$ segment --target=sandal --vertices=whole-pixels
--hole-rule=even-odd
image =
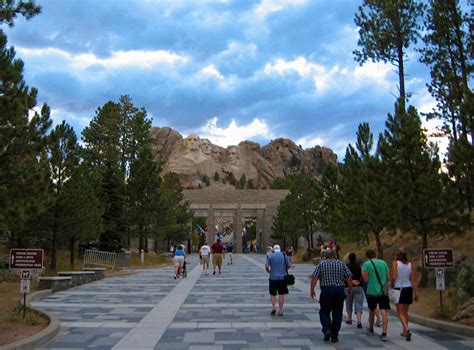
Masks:
[[[350,320],[346,320],[345,323],[349,325],[352,325],[352,321]]]
[[[399,334],[403,337],[405,337],[406,341],[411,341],[411,332],[409,331],[405,334],[403,333]]]

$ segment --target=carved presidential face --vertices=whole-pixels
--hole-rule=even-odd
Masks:
[[[211,154],[211,142],[209,140],[205,139],[201,139],[201,143],[200,146],[201,150],[204,154],[209,155]]]
[[[201,140],[200,140],[199,136],[192,134],[185,138],[184,140],[184,144],[185,148],[191,151],[197,151],[199,148]]]
[[[227,154],[231,163],[231,164],[235,164],[239,162],[239,151],[237,146],[230,146],[227,150]]]

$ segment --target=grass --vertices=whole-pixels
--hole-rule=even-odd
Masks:
[[[19,278],[9,275],[4,281],[0,282],[0,346],[10,343],[34,334],[47,327],[49,320],[41,314],[31,309],[27,308],[24,320],[23,317],[23,308],[20,303],[22,296],[19,291],[20,285]]]

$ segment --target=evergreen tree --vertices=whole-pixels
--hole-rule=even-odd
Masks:
[[[100,174],[92,167],[84,162],[78,165],[65,185],[57,200],[57,222],[56,222],[62,243],[67,243],[70,254],[70,266],[73,267],[75,259],[75,247],[78,242],[89,242],[99,239],[102,229],[102,221],[103,209],[101,200],[98,196],[101,178]]]
[[[105,229],[101,238],[102,246],[108,246],[106,239],[114,240],[109,248],[116,250],[120,248],[125,241],[128,245],[130,241],[130,229],[138,224],[134,222],[129,212],[130,208],[130,198],[131,194],[127,187],[130,175],[132,163],[137,159],[140,151],[144,147],[148,147],[150,143],[149,129],[152,122],[147,118],[145,110],[134,107],[131,98],[127,96],[121,96],[118,103],[110,101],[96,111],[96,115],[87,128],[83,132],[83,139],[85,143],[85,158],[100,169],[105,176],[110,175],[112,177],[103,179],[103,193],[102,197],[105,202],[105,210],[104,215]],[[106,198],[109,194],[114,198]],[[115,234],[111,231],[115,228]]]
[[[101,200],[103,204],[104,212],[102,219],[103,221],[103,230],[100,239],[100,244],[101,250],[115,252],[120,252],[123,246],[127,231],[127,224],[125,220],[126,197],[125,196],[125,185],[123,177],[122,169],[118,168],[112,161],[106,160],[102,172],[102,193]]]
[[[245,174],[242,174],[239,180],[238,185],[238,189],[245,189],[246,183],[247,185],[247,180]]]
[[[355,22],[359,29],[359,36],[358,45],[362,49],[353,51],[356,61],[362,64],[368,61],[390,63],[397,67],[399,80],[399,97],[400,105],[404,108],[406,102],[407,94],[405,88],[405,69],[406,51],[411,45],[416,43],[419,36],[420,25],[418,24],[418,20],[423,11],[423,6],[414,0],[364,0],[363,5],[359,7],[359,11],[355,17]]]
[[[331,224],[334,231],[339,235],[353,241],[368,240],[368,233],[372,234],[375,240],[379,259],[383,259],[383,247],[381,241],[381,233],[390,225],[392,213],[395,209],[392,197],[388,192],[385,182],[386,176],[378,155],[373,148],[374,140],[368,123],[362,123],[358,127],[356,149],[351,144],[347,148],[344,164],[341,168],[341,175],[338,182],[338,196],[335,202],[335,215],[330,216],[332,220]]]
[[[395,116],[389,114],[386,124],[386,130],[380,139],[379,146],[383,164],[387,168],[386,177],[390,194],[397,201],[395,221],[398,227],[406,231],[412,230],[422,237],[422,250],[428,248],[428,235],[443,232],[453,232],[461,229],[459,222],[461,209],[458,195],[453,189],[450,179],[440,171],[440,163],[436,149],[427,144],[427,138],[422,128],[419,116],[415,108],[410,106],[406,112],[397,105]],[[422,267],[421,286],[427,286],[427,270]]]
[[[427,85],[430,92],[437,101],[437,108],[428,116],[442,119],[445,123],[445,129],[456,142],[462,132],[467,137],[468,135],[468,116],[464,114],[461,107],[466,97],[466,93],[469,89],[468,83],[469,75],[472,71],[472,63],[469,59],[468,54],[469,40],[473,40],[469,34],[469,17],[461,12],[457,0],[431,0],[425,20],[427,32],[423,38],[425,46],[420,50],[422,54],[420,61],[430,66],[431,74],[431,82]]]
[[[190,203],[184,199],[177,175],[173,173],[170,173],[165,175],[160,187],[160,197],[159,208],[157,213],[158,221],[158,237],[167,242],[167,247],[169,247],[171,242],[184,240],[189,238],[190,233],[186,228],[192,219],[192,215],[189,209]]]
[[[59,228],[58,222],[60,215],[60,203],[59,199],[62,194],[64,184],[69,180],[79,163],[79,147],[76,135],[74,131],[64,120],[61,124],[57,125],[50,135],[50,140],[48,149],[49,157],[49,167],[51,171],[51,176],[52,202],[49,209],[51,224],[50,228],[51,234],[50,236],[51,270],[56,270],[57,251]]]
[[[472,179],[474,170],[469,164],[468,158],[472,155],[474,138],[473,121],[473,115],[468,106],[473,104],[469,99],[472,94],[469,83],[473,68],[472,61],[468,57],[469,45],[472,40],[469,26],[471,22],[468,15],[462,13],[457,0],[431,0],[425,21],[427,32],[423,39],[425,46],[420,50],[422,54],[420,61],[429,65],[431,73],[431,82],[427,85],[429,91],[437,101],[437,108],[428,114],[428,118],[437,118],[443,121],[443,128],[446,134],[452,139],[450,148],[455,154],[449,157],[450,164],[448,166],[451,176],[455,177],[461,193],[470,211],[472,207],[473,184]]]
[[[140,151],[137,159],[132,162],[130,179],[128,184],[130,221],[134,223],[135,232],[139,238],[139,249],[148,249],[145,243],[148,238],[157,236],[157,230],[159,211],[161,178],[160,177],[160,165],[153,160],[153,156],[150,146],[145,146]]]
[[[276,217],[275,234],[279,235],[286,236],[284,230],[290,227],[287,234],[291,234],[293,241],[295,247],[299,237],[304,237],[307,242],[309,251],[313,246],[312,235],[319,226],[317,219],[322,201],[322,194],[317,181],[304,173],[300,174],[287,178],[288,188],[290,192],[280,204],[280,208]],[[281,217],[278,215],[284,215]]]
[[[16,0],[4,0],[0,2],[0,24],[7,23],[10,27],[14,27],[14,19],[19,15],[24,16],[28,20],[41,12],[41,6],[36,5],[35,0],[29,0],[27,1],[21,0],[17,2]]]
[[[15,59],[15,51],[13,47],[7,48],[7,37],[0,30],[0,159],[0,228],[11,233],[11,243],[19,247],[26,245],[28,240],[26,223],[34,216],[45,210],[46,205],[44,195],[48,185],[47,169],[45,167],[45,147],[47,143],[47,132],[51,125],[49,106],[44,105],[39,113],[35,112],[32,118],[29,117],[30,112],[36,105],[37,89],[28,87],[23,79],[23,62],[19,59]],[[2,4],[0,22],[12,20],[16,15],[4,12],[14,4]]]

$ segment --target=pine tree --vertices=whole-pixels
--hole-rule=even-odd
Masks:
[[[188,239],[190,234],[186,228],[192,219],[192,215],[189,210],[190,203],[188,201],[184,201],[184,197],[182,193],[182,189],[179,183],[179,179],[175,173],[170,173],[165,175],[160,186],[160,199],[157,213],[158,223],[158,238],[167,242],[168,247],[172,241],[178,241]]]
[[[130,228],[137,226],[129,214],[131,193],[127,188],[132,164],[137,158],[141,149],[148,146],[150,142],[149,129],[152,122],[146,118],[146,110],[135,108],[129,96],[121,96],[118,103],[110,101],[96,111],[96,115],[87,128],[83,132],[83,139],[85,143],[85,158],[100,169],[105,176],[112,176],[103,180],[103,193],[101,197],[104,201],[105,205],[104,219],[105,227],[101,240],[103,248],[110,245],[105,240],[110,238],[112,242],[109,248],[117,251],[125,242],[128,246],[130,239]],[[116,229],[115,234],[111,230]]]
[[[469,83],[473,68],[472,61],[468,58],[469,45],[472,40],[469,26],[471,21],[468,15],[462,13],[457,0],[431,0],[425,21],[427,32],[423,39],[425,44],[421,51],[422,55],[420,61],[427,64],[430,68],[431,74],[431,82],[427,85],[429,91],[437,101],[437,108],[428,114],[428,118],[437,118],[443,121],[443,128],[446,134],[452,139],[450,149],[455,155],[449,157],[448,167],[451,176],[455,177],[461,193],[470,211],[472,207],[472,199],[474,188],[472,180],[474,168],[470,167],[468,159],[473,153],[474,146],[473,113],[467,107],[473,103],[469,99],[472,94]]]
[[[422,237],[422,250],[428,248],[428,236],[441,232],[451,232],[460,230],[461,208],[459,198],[449,178],[440,171],[440,163],[437,151],[433,146],[428,144],[418,113],[414,107],[410,106],[406,112],[401,107],[397,106],[395,115],[389,114],[386,124],[386,130],[380,139],[379,146],[383,164],[387,168],[386,177],[390,194],[397,202],[395,222],[400,229],[407,231],[412,230]],[[421,286],[427,286],[427,270],[422,267]]]
[[[47,131],[51,125],[49,106],[44,105],[39,113],[35,112],[32,118],[29,117],[30,112],[36,105],[37,89],[28,87],[23,79],[23,62],[19,59],[15,59],[15,51],[13,47],[8,48],[6,36],[0,30],[0,158],[0,228],[11,232],[13,245],[20,246],[25,246],[28,240],[26,223],[35,215],[44,210],[46,205],[44,195],[48,185],[48,180],[44,161],[45,147],[47,143]],[[2,13],[1,21],[12,19],[15,15]]]
[[[75,259],[75,245],[79,242],[89,242],[99,239],[102,229],[103,204],[97,194],[101,179],[100,174],[92,167],[84,162],[76,167],[63,189],[57,200],[57,225],[61,243],[66,243],[69,249],[70,255],[70,266],[73,267]]]
[[[51,176],[50,174],[52,193],[52,202],[49,209],[51,224],[50,228],[51,232],[50,238],[51,270],[56,270],[57,253],[58,243],[58,236],[60,232],[58,221],[59,221],[61,205],[59,198],[61,197],[64,185],[69,180],[79,164],[79,150],[80,150],[74,130],[64,120],[61,124],[57,125],[50,135],[50,140],[48,148],[49,160],[49,167],[51,170]]]
[[[373,147],[374,143],[373,136],[368,123],[362,123],[358,127],[356,149],[352,145],[348,145],[338,184],[338,196],[335,202],[335,215],[331,215],[333,229],[337,234],[354,241],[368,240],[368,233],[372,234],[375,240],[379,259],[383,259],[383,247],[381,241],[381,233],[391,225],[391,214],[394,209],[394,202],[388,191],[385,183],[386,175],[379,158]]]
[[[0,24],[7,23],[10,27],[14,27],[14,20],[18,15],[22,15],[28,20],[41,12],[41,6],[36,5],[35,0],[29,0],[27,1],[21,0],[17,2],[16,0],[10,0],[6,1],[0,1]]]
[[[397,67],[399,80],[399,97],[400,105],[404,108],[408,96],[405,87],[405,69],[406,51],[411,45],[416,43],[419,36],[420,25],[418,24],[418,20],[423,11],[423,6],[417,3],[413,0],[364,0],[363,5],[359,7],[359,11],[355,17],[355,22],[359,29],[359,38],[358,45],[362,49],[353,51],[356,61],[362,64],[370,60],[374,62],[388,62]]]
[[[140,151],[137,159],[132,162],[131,169],[131,173],[127,189],[129,194],[129,205],[130,221],[134,223],[135,230],[136,234],[139,238],[139,249],[148,249],[145,243],[148,238],[157,237],[160,196],[160,186],[161,182],[160,173],[160,165],[153,160],[153,156],[150,146],[145,146]]]

